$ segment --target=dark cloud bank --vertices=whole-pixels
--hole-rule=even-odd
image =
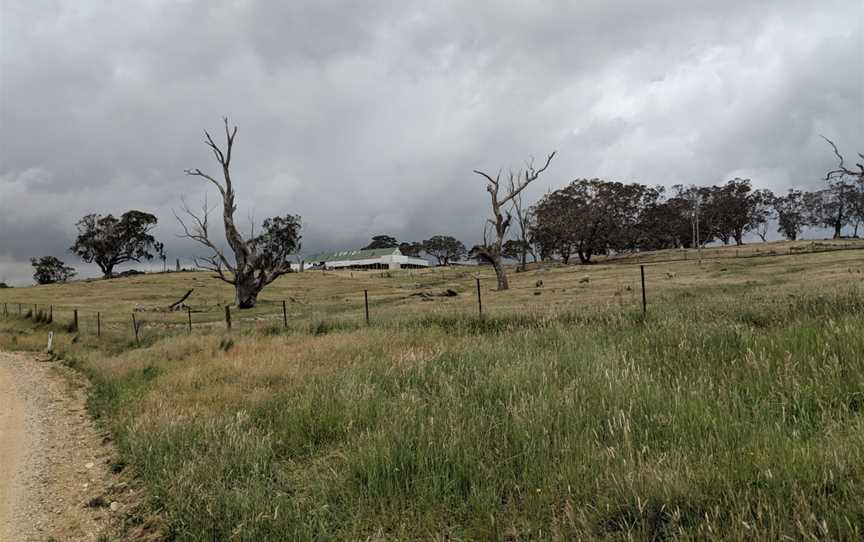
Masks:
[[[195,255],[198,249],[173,237],[179,230],[172,213],[184,195],[193,203],[203,198],[208,186],[181,173],[188,166],[216,171],[201,137],[203,128],[218,132],[223,114],[239,125],[235,159],[241,217],[296,212],[304,217],[304,245],[308,250],[358,247],[373,233],[390,233],[404,240],[420,240],[438,232],[452,234],[471,244],[479,238],[487,199],[481,181],[470,170],[517,167],[528,157],[558,149],[559,157],[529,195],[532,199],[577,177],[599,177],[652,184],[717,183],[735,176],[750,176],[760,188],[816,187],[834,160],[818,134],[832,136],[849,155],[864,148],[864,7],[857,0],[826,2],[677,1],[361,2],[253,2],[155,1],[135,3],[2,0],[0,10],[0,281],[29,282],[28,256],[52,254],[74,260],[67,252],[77,218],[89,212],[115,213],[134,208],[156,213],[171,257]]]

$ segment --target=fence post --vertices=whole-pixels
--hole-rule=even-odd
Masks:
[[[133,330],[134,330],[136,344],[140,343],[139,342],[139,333],[138,326],[134,313],[132,315]]]
[[[79,327],[78,310],[74,308],[73,313],[73,332],[78,332]]]
[[[4,310],[4,317],[6,317],[8,316],[8,312],[7,305],[6,303],[3,304]]]
[[[101,313],[97,311],[97,337],[101,337]]]
[[[287,329],[287,309],[286,302],[284,299],[282,302],[283,322],[283,327]]]
[[[482,302],[480,282],[480,278],[478,276],[476,279],[476,286],[478,305],[478,312],[481,317],[483,313],[482,306]]]
[[[192,323],[191,308],[187,306],[187,310],[188,324],[187,333],[191,335],[192,329]]]
[[[48,321],[49,323],[53,323],[53,305],[49,305],[49,312]]]
[[[18,303],[18,315],[21,316],[22,312],[22,304],[20,303]]]
[[[232,327],[230,308],[227,304],[225,307],[225,320],[227,329],[230,331]]]
[[[368,290],[364,290],[365,315],[366,324],[369,325],[370,321],[369,314],[368,293]]]
[[[646,295],[645,280],[644,265],[640,265],[641,282],[642,290],[642,299],[643,317],[647,312],[647,304]]]

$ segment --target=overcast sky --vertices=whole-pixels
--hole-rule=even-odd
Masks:
[[[135,2],[0,0],[0,281],[30,283],[29,256],[52,255],[80,264],[68,251],[78,217],[91,212],[120,214],[133,207],[159,216],[158,237],[167,243],[170,259],[204,253],[176,236],[179,229],[172,213],[184,195],[192,205],[204,200],[204,181],[182,175],[187,167],[219,172],[201,137],[204,128],[219,136],[224,114],[239,126],[233,161],[241,222],[289,212],[302,215],[305,251],[361,247],[372,234],[387,233],[409,242],[440,233],[454,235],[470,246],[479,240],[488,203],[483,182],[471,170],[519,167],[526,158],[558,150],[559,156],[528,194],[531,200],[576,178],[591,177],[665,185],[719,183],[736,176],[752,177],[755,185],[781,191],[791,187],[816,188],[834,160],[820,133],[834,139],[850,158],[864,147],[864,4],[859,0],[827,1],[494,1],[242,1],[156,0]]]

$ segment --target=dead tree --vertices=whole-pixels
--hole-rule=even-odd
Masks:
[[[474,169],[475,173],[485,178],[487,182],[486,188],[490,195],[492,211],[492,218],[488,218],[484,226],[483,244],[477,251],[478,256],[492,265],[496,274],[498,291],[510,289],[502,258],[502,247],[511,222],[511,212],[505,207],[515,198],[532,182],[536,180],[548,167],[557,152],[552,152],[547,158],[544,165],[539,169],[534,168],[533,160],[529,161],[524,171],[510,171],[505,193],[501,195],[501,171],[494,177],[484,172]],[[490,225],[495,237],[490,240],[489,235]]]
[[[520,193],[512,199],[512,208],[515,214],[516,221],[519,231],[517,232],[520,245],[520,267],[521,271],[525,271],[527,267],[527,256],[529,252],[536,263],[536,255],[529,240],[531,232],[531,212],[523,204],[522,193]],[[510,189],[513,189],[512,176],[511,178]]]
[[[213,254],[195,261],[196,266],[216,272],[218,278],[234,286],[237,306],[242,309],[253,307],[257,301],[257,296],[263,288],[280,276],[291,271],[289,256],[299,249],[300,217],[295,215],[269,218],[263,222],[262,232],[256,236],[253,228],[248,239],[244,239],[235,224],[234,215],[236,210],[235,193],[230,172],[232,153],[237,127],[229,130],[228,118],[223,118],[227,143],[224,151],[216,144],[210,134],[205,130],[205,142],[221,166],[223,182],[198,169],[184,170],[187,175],[203,178],[214,185],[220,193],[223,205],[223,224],[227,243],[234,255],[234,262],[230,261],[217,243],[211,238],[208,227],[208,208],[206,202],[200,215],[194,213],[184,204],[184,211],[193,221],[188,225],[175,213],[184,231],[182,236],[193,240],[207,247]]]
[[[820,136],[832,147],[834,153],[837,158],[839,163],[837,169],[830,171],[826,174],[825,180],[830,181],[836,179],[841,179],[845,176],[849,176],[854,178],[859,182],[864,181],[864,163],[856,163],[857,171],[846,168],[844,157],[840,153],[835,143],[831,140],[824,136]],[[864,162],[864,154],[858,153],[859,158]]]
[[[854,163],[857,170],[847,167],[844,158],[833,141],[824,136],[820,136],[831,146],[838,161],[838,167],[826,174],[825,179],[829,184],[829,189],[837,200],[835,204],[834,238],[840,237],[842,225],[845,219],[854,223],[855,227],[853,235],[857,237],[859,224],[864,220],[864,162],[864,153],[857,153],[862,162]],[[844,211],[848,213],[848,217],[843,216]],[[851,182],[846,181],[846,178],[851,178]]]

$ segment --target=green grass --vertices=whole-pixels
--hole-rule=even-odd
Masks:
[[[485,317],[432,315],[381,321],[372,326],[323,320],[286,332],[171,337],[140,348],[128,343],[65,342],[65,359],[88,372],[95,384],[90,408],[115,432],[121,462],[129,465],[150,491],[149,507],[166,519],[166,536],[179,540],[342,540],[723,539],[862,539],[864,505],[864,293],[859,286],[833,293],[763,296],[743,286],[708,289],[652,308],[647,318],[630,308],[537,315]],[[28,328],[17,322],[3,328],[24,343]]]
[[[649,269],[649,312],[643,317],[629,267],[557,268],[541,274],[546,285],[540,296],[534,295],[535,272],[514,275],[514,291],[490,293],[484,317],[474,314],[471,278],[460,275],[312,275],[286,278],[280,289],[307,287],[305,313],[283,328],[280,320],[238,326],[229,334],[219,326],[199,327],[188,337],[182,326],[146,331],[140,345],[128,333],[67,333],[67,319],[0,319],[0,348],[39,350],[52,330],[58,355],[93,380],[89,410],[113,433],[118,449],[117,465],[125,465],[149,490],[145,509],[164,518],[166,538],[177,540],[322,540],[823,539],[860,540],[864,535],[864,308],[860,257],[851,252],[778,259],[750,259]],[[108,284],[119,297],[181,279],[203,280],[193,273]],[[416,281],[423,287],[461,287],[461,297],[424,303],[411,295]],[[366,325],[357,306],[357,287],[374,288],[372,325]],[[70,295],[88,296],[93,284],[67,286]],[[577,282],[584,273],[591,276],[590,286]],[[66,292],[34,289],[40,296]],[[271,300],[261,311],[282,307]],[[224,295],[205,289],[201,297]]]

